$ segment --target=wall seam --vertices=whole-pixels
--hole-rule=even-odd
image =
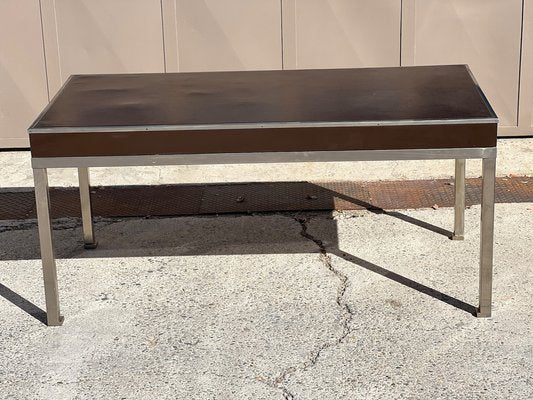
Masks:
[[[165,38],[164,16],[163,13],[163,0],[160,0],[160,7],[161,25],[162,43],[163,63],[164,71],[166,74],[167,70],[166,49]]]
[[[55,33],[55,38],[57,49],[57,67],[59,75],[59,83],[57,91],[63,84],[61,60],[61,54],[59,44],[60,43],[59,38],[59,26],[57,18],[57,9],[56,5],[55,0],[53,0],[53,11],[54,15]]]
[[[281,69],[283,70],[285,69],[284,58],[284,50],[285,52],[284,45],[284,34],[283,13],[283,0],[280,0],[280,30],[281,50]]]
[[[178,4],[176,0],[173,0],[172,4],[174,5],[173,12],[174,12],[173,19],[175,21],[174,26],[174,31],[176,47],[176,68],[178,72],[181,72],[182,68],[181,67],[180,44],[179,24],[178,19]]]
[[[523,52],[524,32],[525,6],[525,0],[522,0],[521,28],[520,31],[519,58],[518,79],[517,110],[516,123],[517,127],[520,127],[521,107],[521,102],[520,104],[521,96],[522,74],[523,70],[522,66]]]
[[[403,0],[400,0],[400,12],[399,41],[399,65],[402,66],[402,52],[403,24]]]
[[[43,53],[43,57],[45,72],[45,77],[48,102],[51,98],[50,93],[49,80],[48,71],[48,67],[46,55],[46,49],[45,45],[43,21],[42,10],[42,0],[39,0],[39,13],[41,28],[41,37]]]

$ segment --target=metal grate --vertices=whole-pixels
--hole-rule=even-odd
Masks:
[[[397,209],[439,207],[452,207],[454,200],[453,181],[444,179],[430,180],[361,182],[291,182],[223,184],[91,187],[94,215],[108,217],[141,216],[161,216],[230,213],[240,213],[309,210]],[[0,190],[0,219],[22,219],[35,218],[34,191],[8,190]],[[502,177],[496,179],[496,201],[502,203],[533,202],[533,177]],[[52,218],[80,216],[79,196],[77,188],[51,188]],[[481,178],[466,179],[466,205],[480,204]]]

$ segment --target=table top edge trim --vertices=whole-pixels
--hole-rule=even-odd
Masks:
[[[107,132],[111,133],[116,132],[170,131],[232,130],[261,129],[311,128],[330,127],[353,127],[376,126],[440,125],[477,124],[498,124],[498,118],[470,118],[472,119],[416,120],[376,121],[357,121],[335,122],[274,122],[211,124],[183,125],[145,125],[123,126],[105,126],[83,127],[65,127],[29,128],[27,132],[31,134],[48,133]]]

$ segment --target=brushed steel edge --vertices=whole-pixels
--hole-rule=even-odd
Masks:
[[[482,89],[474,75],[469,65],[465,64],[466,69],[474,83],[478,92],[484,103],[497,122],[499,122],[499,120],[496,113],[491,105]]]
[[[216,124],[176,125],[150,125],[128,126],[111,126],[77,127],[29,128],[27,132],[31,134],[46,133],[63,133],[128,132],[167,131],[184,131],[246,129],[258,129],[301,128],[334,127],[358,127],[381,126],[434,125],[482,124],[498,124],[498,118],[478,118],[476,119],[425,120],[371,121],[322,122],[310,122],[306,123],[298,122],[270,122],[248,123]]]
[[[57,92],[48,103],[35,119],[30,126],[27,131],[29,133],[33,128],[41,119],[54,103],[55,101],[62,93],[71,80],[75,75],[70,75]]]
[[[38,168],[112,167],[131,166],[186,165],[233,164],[267,163],[312,162],[372,161],[403,160],[459,159],[470,159],[475,158],[496,159],[497,147],[485,147],[483,148],[424,149],[378,150],[319,151],[299,152],[272,152],[238,153],[188,154],[156,155],[118,156],[61,157],[32,157],[32,168]]]

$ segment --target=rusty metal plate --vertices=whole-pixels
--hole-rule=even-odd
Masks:
[[[452,207],[454,202],[453,181],[444,179],[429,180],[361,182],[291,182],[144,186],[117,186],[95,187],[91,188],[94,215],[106,217],[164,216],[207,214],[313,210],[398,209],[440,207]],[[0,191],[0,220],[35,218],[35,202],[33,189],[23,191],[6,188]],[[533,202],[533,177],[510,177],[496,178],[496,201],[502,203]],[[51,188],[52,218],[80,216],[79,196],[77,188]],[[479,204],[481,199],[481,178],[466,179],[466,205]]]

